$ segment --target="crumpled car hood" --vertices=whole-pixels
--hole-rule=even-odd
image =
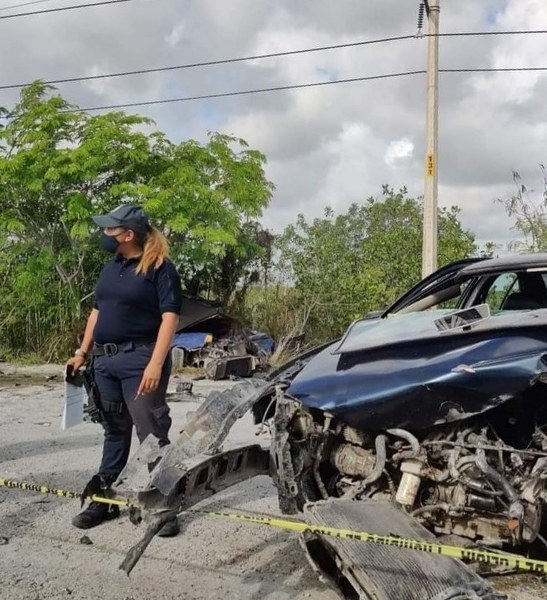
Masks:
[[[398,316],[366,322],[344,337],[343,343],[335,343],[316,355],[291,382],[288,392],[307,406],[332,413],[348,424],[361,429],[384,429],[392,427],[424,429],[437,424],[452,422],[486,411],[522,394],[537,382],[547,371],[547,310],[500,313],[478,324],[468,331],[440,332],[433,322],[450,311],[431,311]]]

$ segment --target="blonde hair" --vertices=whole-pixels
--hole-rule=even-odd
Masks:
[[[150,231],[146,235],[143,245],[143,253],[136,268],[136,274],[147,273],[150,268],[158,269],[163,263],[168,256],[169,250],[169,245],[167,239],[158,229],[151,227]]]

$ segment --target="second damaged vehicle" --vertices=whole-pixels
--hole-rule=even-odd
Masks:
[[[308,521],[331,526],[466,545],[509,548],[538,541],[544,544],[547,462],[547,254],[491,259],[469,259],[452,263],[422,281],[383,312],[353,323],[341,339],[305,354],[271,374],[266,381],[252,380],[207,400],[189,420],[179,439],[166,449],[145,490],[130,485],[130,472],[119,492],[136,499],[150,513],[185,509],[211,494],[255,475],[269,472],[277,487],[281,511],[290,515],[303,510]],[[335,582],[346,598],[497,598],[460,562],[398,549],[337,540],[326,543],[307,538],[302,541],[313,563]],[[271,422],[269,451],[254,445],[222,454],[222,445],[233,422],[251,408],[257,423]],[[458,582],[483,590],[458,597]],[[136,554],[123,568],[135,563]]]

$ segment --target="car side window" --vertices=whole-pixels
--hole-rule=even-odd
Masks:
[[[484,296],[484,302],[488,304],[492,310],[501,310],[505,300],[509,294],[520,292],[520,286],[518,278],[515,273],[503,273],[493,279]]]

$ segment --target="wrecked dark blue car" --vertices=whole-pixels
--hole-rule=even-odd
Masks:
[[[455,535],[487,546],[516,545],[542,538],[542,514],[547,497],[547,286],[547,254],[490,259],[468,259],[446,266],[427,278],[383,312],[353,323],[341,340],[309,353],[274,375],[286,385],[276,404],[273,450],[280,501],[286,513],[301,510],[304,504],[332,497],[393,501],[437,535]],[[273,415],[264,413],[265,402],[255,405],[255,416],[263,419]]]
[[[169,511],[184,510],[209,496],[252,477],[269,474],[275,483],[282,513],[301,513],[311,526],[300,540],[313,566],[347,598],[386,600],[499,600],[507,596],[493,591],[470,567],[452,558],[412,551],[399,544],[365,544],[353,539],[330,537],[320,533],[326,527],[390,536],[392,540],[410,539],[466,547],[547,547],[545,509],[547,493],[547,254],[490,259],[469,259],[450,264],[423,280],[386,310],[354,322],[341,339],[304,353],[264,379],[253,378],[209,397],[189,418],[177,441],[141,459],[139,469],[163,455],[145,488],[131,481],[132,473],[121,474],[122,492],[154,517],[143,542],[130,553],[122,566],[128,573]],[[269,446],[254,444],[223,449],[231,426],[251,408],[260,433],[269,430]],[[503,565],[504,555],[499,553],[497,565]]]

